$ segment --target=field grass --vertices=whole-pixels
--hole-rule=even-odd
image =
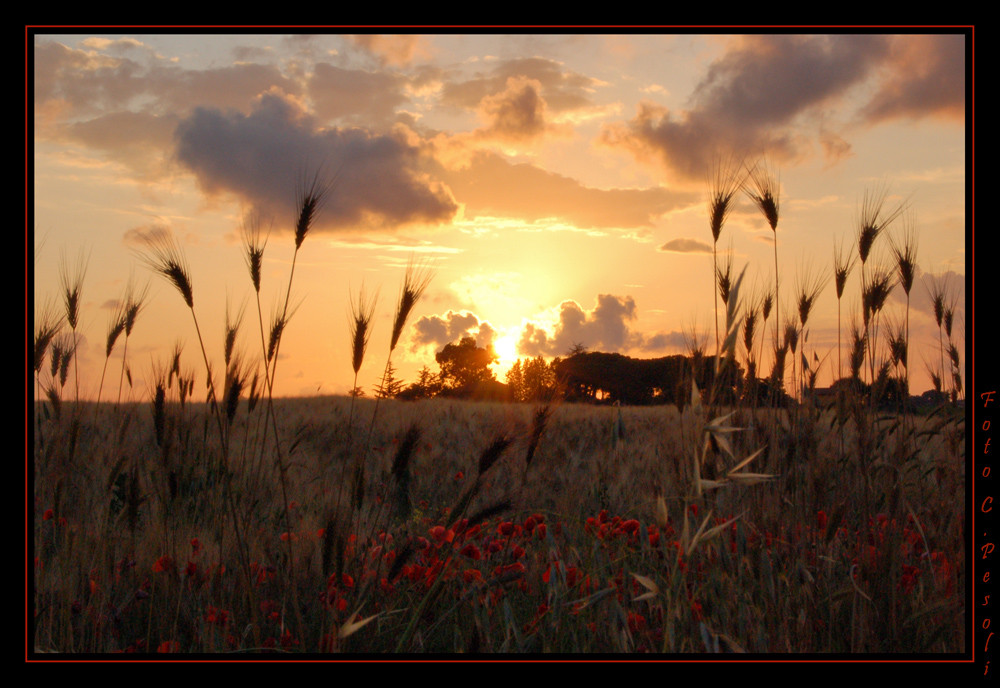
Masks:
[[[953,655],[967,651],[966,437],[955,297],[944,281],[931,281],[940,365],[928,364],[939,405],[928,413],[909,413],[909,298],[917,255],[912,232],[895,245],[895,267],[870,254],[876,240],[905,207],[884,210],[886,188],[866,193],[857,228],[858,257],[836,252],[833,271],[838,303],[853,265],[860,259],[862,312],[851,314],[849,346],[837,347],[838,386],[829,406],[814,406],[819,359],[806,357],[808,315],[826,280],[806,271],[780,302],[775,242],[775,284],[750,295],[730,262],[714,267],[717,333],[711,388],[677,380],[676,404],[633,408],[555,402],[542,406],[431,399],[413,402],[341,397],[273,399],[279,347],[295,308],[290,304],[295,260],[330,189],[318,175],[300,184],[294,251],[284,301],[272,305],[269,327],[259,297],[265,221],[248,217],[243,245],[257,309],[256,355],[236,348],[243,314],[226,315],[224,365],[217,369],[202,337],[196,307],[202,300],[179,245],[168,233],[151,236],[142,261],[177,290],[190,311],[204,370],[181,364],[181,344],[168,362],[154,362],[148,402],[89,403],[80,399],[77,346],[86,339],[78,327],[86,261],[61,269],[64,314],[50,301],[36,315],[29,399],[30,562],[29,653],[344,654],[465,653],[766,654]],[[719,178],[709,210],[716,243],[734,194],[742,189],[763,212],[777,240],[779,186],[769,169],[737,166]],[[108,326],[101,388],[118,338],[124,337],[117,399],[130,376],[126,346],[148,292],[131,281]],[[411,263],[401,285],[380,389],[387,389],[393,353],[434,272]],[[375,304],[362,290],[352,302],[350,363],[356,376],[364,361]],[[887,297],[898,282],[908,296],[905,319],[882,318]],[[756,372],[773,337],[772,371],[765,379]],[[705,351],[694,341],[691,360],[705,361]],[[752,374],[739,378],[738,356]]]
[[[964,437],[962,421],[942,410],[905,431],[896,416],[885,418],[871,466],[861,468],[841,446],[831,412],[737,412],[726,421],[744,430],[708,433],[708,408],[647,407],[622,409],[623,439],[615,440],[616,408],[565,404],[552,408],[530,463],[525,462],[537,410],[533,406],[436,400],[382,403],[369,447],[362,501],[337,493],[350,450],[356,452],[375,401],[322,397],[274,402],[276,427],[287,440],[287,511],[272,452],[261,452],[263,404],[239,409],[228,438],[229,466],[219,466],[220,440],[205,404],[165,402],[158,441],[153,405],[63,404],[59,418],[42,410],[34,450],[34,590],[31,646],[45,652],[317,653],[472,652],[659,653],[956,653],[965,650]],[[704,451],[701,478],[720,482],[734,465],[761,447],[753,471],[776,477],[755,483],[732,479],[699,495],[692,488],[696,455]],[[420,430],[408,459],[404,510],[394,463],[412,427]],[[507,441],[495,463],[482,470],[482,458],[498,437]],[[728,437],[734,458],[708,440]],[[476,482],[473,498],[459,514],[454,509]],[[849,423],[843,446],[858,444]],[[341,504],[331,527],[330,504]]]

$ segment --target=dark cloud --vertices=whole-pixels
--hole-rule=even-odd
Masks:
[[[412,222],[440,223],[450,220],[458,209],[447,188],[429,178],[422,166],[428,162],[406,131],[398,130],[386,135],[374,135],[361,129],[320,129],[315,121],[288,99],[270,93],[260,97],[249,115],[199,107],[176,128],[176,157],[195,174],[203,189],[210,193],[231,192],[279,217],[289,214],[296,181],[322,167],[330,176],[336,175],[335,188],[318,219],[318,229],[352,226],[391,226]]]
[[[731,129],[746,128],[755,130],[788,123],[805,110],[841,94],[867,76],[872,68],[878,65],[889,52],[890,37],[866,34],[825,36],[779,35],[747,37],[712,66],[691,97],[696,110],[714,122]]]
[[[898,117],[916,118],[928,115],[938,115],[960,119],[964,117],[965,109],[966,37],[961,35],[910,36],[895,42],[890,59],[891,75],[883,80],[878,91],[861,113],[865,119],[875,122]]]
[[[414,323],[413,347],[414,351],[422,345],[432,345],[438,349],[443,348],[446,344],[459,341],[463,337],[470,336],[475,337],[478,347],[485,347],[493,342],[496,333],[493,327],[486,321],[480,321],[476,315],[468,311],[456,312],[450,310],[444,315],[423,316]]]
[[[659,246],[657,250],[664,252],[687,253],[712,253],[712,247],[704,242],[688,238],[678,238],[669,241]]]
[[[654,161],[681,177],[704,180],[716,151],[731,150],[741,154],[766,153],[777,160],[788,160],[805,152],[814,137],[812,130],[800,131],[800,117],[819,110],[875,74],[891,54],[892,36],[866,35],[764,35],[739,38],[725,55],[712,64],[691,95],[689,109],[677,113],[645,102],[631,121],[608,126],[602,133],[603,143],[628,149],[639,159]],[[827,153],[844,154],[843,146],[828,147],[835,141],[826,135]]]
[[[453,192],[457,200],[465,205],[465,216],[473,217],[481,215],[515,217],[530,221],[552,218],[583,228],[630,228],[651,226],[659,216],[697,201],[700,196],[659,187],[644,189],[597,189],[584,186],[577,180],[549,172],[531,164],[513,164],[497,155],[480,152],[474,156],[470,165],[462,169],[442,171],[442,178]]]

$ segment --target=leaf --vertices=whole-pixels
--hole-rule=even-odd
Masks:
[[[715,440],[717,445],[727,454],[731,457],[735,458],[732,447],[727,439],[724,435],[713,432],[712,435]]]
[[[566,606],[574,607],[578,610],[581,610],[595,603],[617,591],[617,587],[612,586],[596,592],[584,598],[574,601],[566,603]]]
[[[754,459],[762,453],[766,447],[766,446],[759,449],[731,469],[728,474],[731,476],[737,471],[741,468],[748,464]]]
[[[630,574],[645,588],[649,591],[655,595],[655,594],[659,592],[659,589],[655,582],[649,578],[635,573]]]
[[[661,495],[657,497],[656,504],[656,522],[659,527],[665,530],[669,524],[669,515],[664,497]]]
[[[699,479],[699,492],[705,492],[722,487],[727,483],[724,481],[720,481],[704,479]]]
[[[723,416],[721,416],[711,420],[706,425],[706,429],[712,432],[732,432],[741,430],[744,428],[723,425],[724,422],[734,415],[735,411]]]
[[[728,474],[729,479],[740,481],[748,485],[773,479],[777,476],[773,474],[749,473]]]
[[[703,532],[706,526],[710,520],[712,515],[711,509],[707,514],[693,537],[691,538],[690,545],[686,547],[684,551],[686,556],[692,552],[700,540]]]
[[[346,623],[338,630],[338,638],[346,638],[362,628],[381,614],[379,613],[356,622],[350,621]],[[357,615],[356,613],[352,618]]]
[[[701,410],[701,395],[698,388],[696,382],[692,379],[692,387],[691,406],[693,410],[697,412]]]
[[[685,549],[686,554],[693,551],[697,544],[704,540],[708,540],[714,537],[720,532],[737,520],[742,517],[743,513],[734,517],[723,523],[706,530],[705,527],[711,518],[712,512],[708,512],[698,531],[692,539],[690,547]]]

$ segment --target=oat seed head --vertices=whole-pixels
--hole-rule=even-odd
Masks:
[[[731,155],[727,157],[718,156],[713,163],[709,184],[710,188],[709,211],[710,227],[714,242],[718,242],[723,226],[735,203],[735,196],[742,186],[743,182],[743,162]]]
[[[917,247],[917,239],[912,214],[907,213],[903,218],[904,225],[900,239],[890,235],[890,246],[897,270],[899,282],[907,296],[909,296],[916,273],[917,265],[916,261]]]
[[[122,301],[117,301],[113,311],[109,322],[106,340],[106,357],[110,357],[117,340],[124,331],[126,326],[125,313],[127,303]]]
[[[189,308],[193,308],[193,291],[189,268],[182,251],[172,234],[161,232],[149,236],[145,239],[146,247],[146,252],[138,255],[148,268],[162,276],[176,288]]]
[[[67,257],[63,251],[60,262],[60,279],[63,295],[66,320],[72,330],[76,330],[79,323],[79,313],[82,291],[82,287],[90,257],[81,250],[78,256],[76,265],[71,269],[67,262]]]
[[[138,288],[130,276],[130,279],[126,291],[124,316],[126,337],[130,336],[140,312],[146,307],[149,290],[149,285],[148,281],[143,287]]]
[[[390,347],[390,351],[394,351],[410,313],[428,286],[433,277],[433,273],[427,264],[417,265],[411,260],[406,269],[403,285],[401,289],[394,319]]]
[[[270,232],[273,226],[273,220],[257,209],[252,209],[244,213],[241,229],[241,234],[245,255],[246,262],[255,291],[259,294],[261,283],[262,265],[263,255]]]
[[[377,293],[368,299],[363,284],[356,300],[350,300],[350,322],[352,353],[352,366],[356,375],[360,370],[372,330],[372,321],[378,297]]]
[[[866,263],[877,238],[907,207],[907,203],[903,201],[889,211],[884,210],[889,194],[888,186],[884,182],[868,188],[864,192],[861,205],[857,212],[857,233],[858,255],[862,263]]]
[[[748,179],[744,186],[745,192],[763,214],[773,232],[775,232],[779,220],[780,200],[780,178],[771,168],[766,160],[762,160],[747,170]]]
[[[35,323],[33,358],[33,365],[35,372],[39,373],[43,364],[45,353],[61,329],[64,319],[64,315],[60,313],[54,301],[50,297],[42,307],[41,311],[36,314]]]
[[[866,283],[863,287],[862,294],[862,302],[864,307],[865,321],[869,322],[870,318],[881,311],[894,285],[892,271],[883,264],[877,264],[866,278]]]
[[[834,252],[834,278],[836,291],[838,300],[841,300],[847,280],[857,260],[857,256],[851,252],[847,250],[842,240],[839,246],[835,243]]]
[[[332,190],[334,182],[325,180],[322,167],[313,174],[311,181],[306,181],[304,177],[299,181],[296,191],[296,197],[297,217],[295,225],[295,241],[296,251],[300,248],[306,236],[314,224],[316,216]]]
[[[823,270],[815,273],[807,266],[801,273],[797,287],[798,299],[798,310],[800,325],[804,328],[814,305],[826,283],[826,276]]]

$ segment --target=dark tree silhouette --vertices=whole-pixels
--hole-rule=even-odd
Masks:
[[[485,348],[477,347],[474,338],[464,336],[458,344],[450,343],[440,352],[436,354],[436,360],[441,369],[440,376],[443,383],[451,390],[468,390],[483,382],[495,382],[495,376],[489,366],[499,359],[491,344]]]
[[[398,396],[404,389],[404,382],[395,377],[395,369],[391,362],[387,366],[385,371],[384,378],[380,383],[376,384],[374,392],[377,398],[393,398]]]
[[[397,394],[397,398],[405,400],[414,400],[431,398],[439,394],[442,389],[442,384],[438,375],[432,372],[425,364],[418,375],[417,381],[404,389]]]

